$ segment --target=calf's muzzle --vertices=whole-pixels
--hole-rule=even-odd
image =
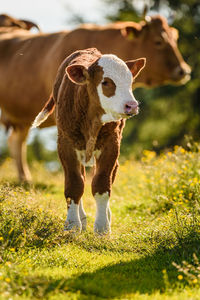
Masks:
[[[139,106],[138,102],[134,101],[127,101],[124,106],[124,113],[129,116],[136,115],[138,114],[139,110]]]

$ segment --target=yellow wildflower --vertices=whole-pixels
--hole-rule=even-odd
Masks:
[[[183,276],[182,275],[178,275],[177,279],[178,277],[178,280],[182,280],[183,278]]]
[[[181,153],[185,153],[186,152],[184,148],[181,148],[180,151]]]
[[[195,285],[198,281],[197,278],[196,278],[192,281]]]

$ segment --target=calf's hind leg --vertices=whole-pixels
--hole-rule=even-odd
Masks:
[[[67,203],[68,211],[64,229],[67,231],[71,230],[74,231],[82,231],[82,224],[80,219],[79,206],[80,201],[84,190],[84,177],[81,171],[81,165],[77,159],[76,154],[73,148],[69,144],[65,138],[58,134],[58,151],[61,162],[64,170],[65,180],[65,196]]]

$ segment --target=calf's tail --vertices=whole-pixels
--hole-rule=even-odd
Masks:
[[[35,128],[39,126],[42,123],[48,118],[50,114],[52,114],[55,108],[55,102],[53,96],[51,95],[49,99],[46,103],[44,107],[41,112],[37,115],[33,123],[31,128]]]

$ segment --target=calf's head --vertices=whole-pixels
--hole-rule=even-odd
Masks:
[[[102,56],[89,66],[73,64],[66,68],[66,72],[70,80],[76,84],[81,85],[87,85],[87,89],[90,100],[92,101],[96,98],[103,111],[101,119],[103,123],[119,120],[123,118],[128,118],[134,115],[138,114],[139,109],[138,104],[132,93],[132,85],[133,81],[144,67],[145,65],[145,58],[124,62],[115,55],[107,54]]]

